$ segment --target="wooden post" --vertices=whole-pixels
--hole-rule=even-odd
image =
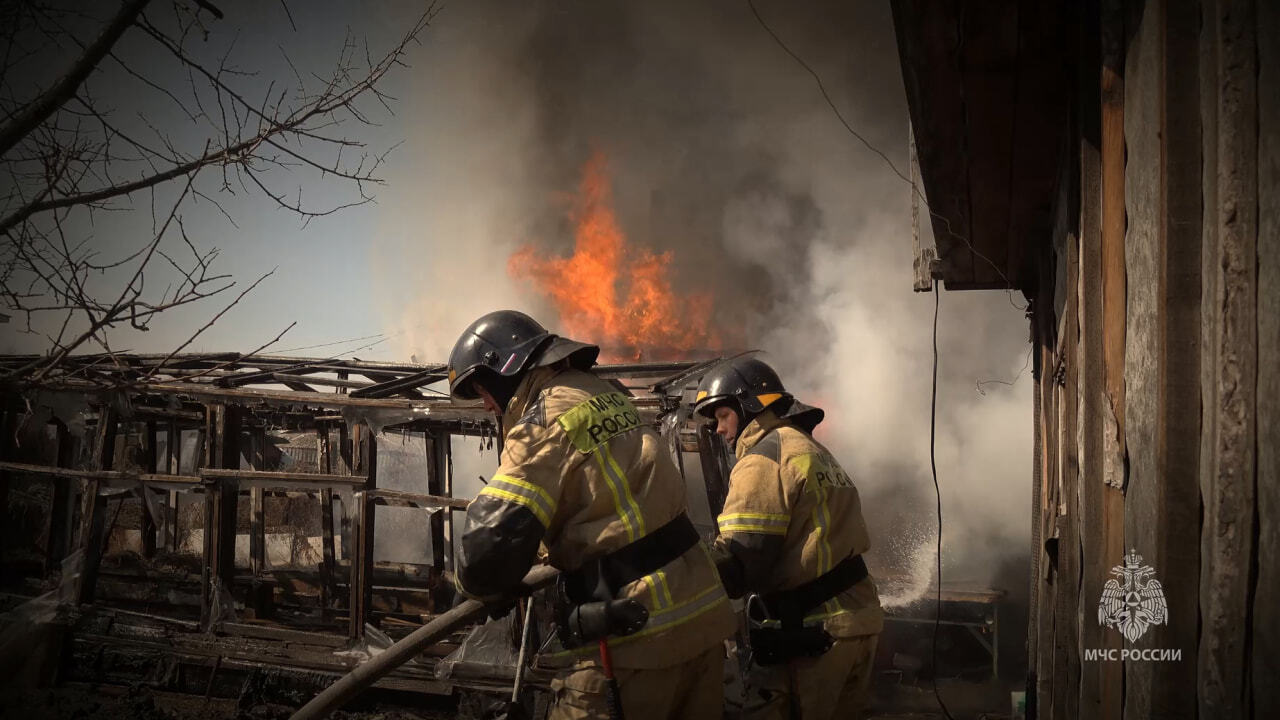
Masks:
[[[80,537],[83,551],[83,567],[78,579],[75,596],[78,603],[93,603],[97,576],[104,547],[105,517],[105,501],[99,495],[99,480],[92,479],[84,481],[82,488]],[[117,426],[117,417],[114,408],[108,403],[100,407],[92,465],[93,469],[108,470],[113,467]]]
[[[167,492],[165,509],[166,513],[165,546],[171,552],[177,552],[179,543],[178,524],[179,501],[177,491],[171,490]],[[171,474],[180,474],[181,456],[181,435],[177,421],[171,421],[167,426],[167,471]]]
[[[443,495],[452,498],[453,479],[452,450],[451,434],[441,431],[439,437],[439,443],[438,447],[441,457],[441,474]],[[445,509],[440,512],[443,523],[444,566],[440,570],[453,572],[454,562],[454,536],[453,511]]]
[[[8,499],[9,495],[10,473],[4,470],[0,470],[0,514],[0,523],[0,561],[2,563],[6,545],[5,540],[5,532],[10,524]],[[13,437],[15,428],[17,424],[16,413],[0,411],[0,460],[8,460],[12,458]]]
[[[47,548],[45,560],[45,573],[59,568],[67,553],[71,540],[72,493],[70,484],[75,481],[68,478],[55,478],[53,483]],[[55,420],[56,434],[56,466],[63,468],[70,468],[74,462],[76,439],[61,420]]]
[[[155,556],[157,545],[157,524],[158,518],[153,517],[152,510],[154,503],[154,491],[141,486],[138,490],[138,496],[142,502],[141,515],[141,537],[144,557],[151,558]],[[157,473],[157,423],[153,420],[148,420],[145,424],[145,442],[143,447],[146,471],[151,474]]]
[[[343,421],[339,426],[338,457],[340,466],[339,471],[343,474],[352,474],[354,470],[353,457],[354,453],[347,424]],[[343,498],[343,511],[339,521],[339,538],[342,545],[342,555],[349,563],[353,555],[353,529],[351,525],[351,518],[354,513],[353,509],[346,507],[347,499]]]
[[[251,575],[256,580],[265,569],[265,506],[263,487],[253,486],[250,490],[250,559]],[[265,429],[259,427],[252,430],[252,465],[255,470],[266,470]]]
[[[448,434],[438,434],[428,430],[424,435],[425,451],[427,466],[427,489],[429,495],[445,496],[444,477],[447,473],[446,458],[442,445],[448,442]],[[443,571],[445,563],[444,518],[452,512],[445,507],[432,512],[430,518],[430,534],[432,549],[432,564],[436,571]]]
[[[237,524],[238,480],[226,478],[213,479],[206,485],[205,502],[205,565],[202,598],[202,622],[207,626],[219,619],[212,614],[214,598],[225,590],[231,591],[234,577],[235,544]],[[239,465],[238,445],[240,430],[240,411],[238,407],[215,403],[207,406],[205,467],[214,468],[237,469]]]
[[[363,638],[365,623],[373,620],[371,614],[374,562],[375,503],[368,491],[376,489],[376,437],[368,425],[356,425],[354,442],[356,466],[354,472],[367,475],[367,482],[362,492],[356,493],[356,516],[353,522],[353,553],[350,560],[351,575],[350,586],[350,613],[349,636],[353,641]]]
[[[322,615],[327,615],[337,594],[333,505],[333,489],[325,486],[320,492],[322,539],[322,563],[320,567],[321,583],[320,587]],[[317,426],[317,452],[319,473],[332,474],[332,460],[330,442],[330,428],[322,423]]]
[[[273,612],[273,584],[261,582],[261,576],[266,570],[265,543],[265,493],[261,486],[255,485],[250,488],[250,537],[251,600],[255,618],[260,619],[270,617]],[[252,445],[251,464],[255,470],[267,470],[266,453],[267,440],[264,427],[258,426],[251,431],[251,441]]]

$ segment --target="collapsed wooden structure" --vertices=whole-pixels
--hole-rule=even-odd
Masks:
[[[233,697],[247,673],[289,674],[299,699],[332,681],[379,647],[449,608],[452,598],[452,511],[465,509],[468,499],[453,494],[452,437],[495,437],[494,419],[478,404],[453,403],[438,387],[447,377],[443,366],[310,358],[225,355],[147,356],[117,355],[73,358],[50,382],[4,395],[0,477],[0,508],[36,503],[35,522],[6,528],[2,610],[31,608],[59,613],[57,636],[41,640],[40,661],[25,669],[45,682],[60,678],[131,682],[163,674],[172,689],[208,693],[224,682]],[[707,459],[697,469],[713,496],[723,497],[726,467],[709,429],[677,421],[684,384],[711,363],[678,362],[600,366],[596,372],[628,391],[650,422],[668,415],[667,434],[678,459],[689,451]],[[417,563],[374,562],[379,506],[419,508],[428,513],[430,556]],[[287,524],[301,497],[304,519],[319,515],[319,562],[281,568],[267,557],[272,519]],[[433,663],[457,647],[446,643],[380,681],[380,687],[450,694],[456,683],[439,679]],[[414,489],[397,488],[379,468],[380,453],[409,454],[398,471],[412,474]],[[138,519],[138,542],[125,548],[113,530],[125,506]],[[20,368],[32,358],[0,357],[0,368]],[[481,687],[495,678],[472,678]]]
[[[500,430],[479,404],[454,403],[441,392],[443,366],[289,357],[223,355],[147,356],[119,355],[72,358],[49,382],[4,393],[0,455],[0,503],[11,521],[0,532],[0,673],[23,673],[31,683],[143,684],[155,690],[301,705],[386,647],[444,617],[452,605],[453,514],[469,501],[455,492],[454,438],[469,437],[493,444]],[[727,490],[729,456],[710,426],[687,418],[688,395],[711,361],[601,365],[595,371],[630,394],[646,420],[659,428],[686,478],[690,517],[709,539]],[[509,694],[514,657],[507,658],[510,637],[469,654],[468,632],[462,630],[377,679],[375,687],[408,696]],[[957,632],[954,668],[987,664],[986,676],[995,675],[1001,642],[996,607],[1004,592],[952,583],[942,589],[942,630]],[[911,681],[923,663],[917,645],[934,620],[933,591],[918,601],[889,611],[895,630],[885,636],[877,666],[889,684]],[[382,547],[421,542],[415,557],[387,560]],[[426,514],[426,522],[390,523],[397,507]],[[0,357],[0,370],[22,368],[30,357]],[[882,589],[910,581],[876,569]],[[546,688],[551,674],[534,668],[525,681]]]

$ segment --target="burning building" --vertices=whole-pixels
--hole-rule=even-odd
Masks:
[[[695,350],[705,354],[722,350],[723,342],[711,322],[711,296],[707,292],[682,296],[673,290],[669,270],[675,251],[655,252],[626,238],[613,209],[606,157],[597,151],[586,164],[572,211],[574,246],[570,257],[545,257],[539,245],[525,244],[509,257],[508,273],[515,278],[531,280],[539,293],[549,298],[557,311],[562,329],[571,337],[593,338],[602,348],[603,358],[623,361],[662,360],[688,356]]]

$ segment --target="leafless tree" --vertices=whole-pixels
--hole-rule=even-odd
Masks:
[[[435,11],[428,4],[390,48],[375,54],[348,30],[345,44],[325,73],[305,72],[280,48],[275,70],[284,69],[282,81],[238,66],[244,52],[233,43],[211,53],[209,35],[234,32],[233,23],[260,22],[258,17],[227,18],[213,0],[122,0],[92,4],[0,0],[0,216],[0,291],[4,306],[0,320],[15,330],[43,337],[48,350],[0,378],[0,383],[43,384],[68,379],[79,370],[64,362],[72,353],[101,352],[105,362],[113,362],[112,331],[127,327],[144,332],[161,312],[219,297],[205,324],[172,351],[181,351],[272,272],[266,272],[243,287],[213,266],[218,253],[183,218],[190,205],[208,203],[235,225],[230,199],[253,194],[307,221],[369,200],[387,151],[374,152],[348,130],[373,125],[369,110],[390,110],[380,84],[423,33]],[[105,254],[93,231],[105,212],[151,212],[150,232]],[[306,202],[302,189],[316,183],[343,184],[347,200],[318,206]],[[237,13],[275,12],[294,25],[288,5],[238,4]],[[306,43],[306,35],[295,28],[285,42]],[[127,82],[134,90],[126,95],[116,87]]]

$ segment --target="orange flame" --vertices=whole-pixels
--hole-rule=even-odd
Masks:
[[[629,244],[617,221],[612,205],[611,189],[604,157],[597,152],[585,165],[573,216],[575,223],[575,249],[570,257],[546,257],[532,244],[523,245],[509,258],[508,271],[512,276],[529,278],[540,292],[551,300],[558,311],[562,332],[574,338],[599,344],[605,360],[662,360],[720,348],[719,336],[711,329],[711,294],[699,293],[682,297],[673,292],[667,272],[674,256],[669,252],[658,253]]]

